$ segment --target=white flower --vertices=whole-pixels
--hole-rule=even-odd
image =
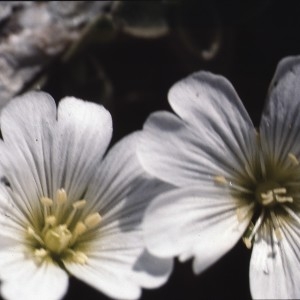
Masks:
[[[158,112],[151,115],[145,124],[143,141],[138,149],[139,157],[146,170],[161,179],[177,186],[176,190],[163,194],[155,200],[146,212],[144,223],[146,243],[150,252],[161,257],[178,256],[182,262],[194,256],[193,267],[195,273],[202,272],[233,247],[242,236],[247,247],[252,248],[250,267],[250,287],[253,298],[300,298],[300,292],[300,151],[300,57],[290,57],[280,61],[273,80],[258,131],[254,128],[250,118],[232,86],[225,78],[205,72],[195,73],[174,85],[169,92],[170,105],[179,117],[167,112]]]
[[[60,299],[65,294],[68,286],[68,273],[78,278],[112,298],[135,299],[140,296],[140,287],[155,287],[165,282],[172,268],[172,259],[156,259],[145,250],[141,232],[140,224],[145,208],[156,192],[163,191],[165,187],[145,176],[136,159],[135,146],[139,134],[134,134],[124,139],[114,146],[104,158],[112,133],[112,125],[110,113],[99,105],[68,97],[62,99],[57,108],[55,102],[48,94],[41,92],[31,92],[12,100],[3,110],[1,116],[1,130],[3,138],[0,142],[0,171],[2,183],[0,187],[0,264],[1,294],[5,299]]]

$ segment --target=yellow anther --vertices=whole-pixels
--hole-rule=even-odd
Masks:
[[[96,227],[101,221],[102,219],[101,215],[98,213],[94,213],[89,215],[85,218],[84,222],[85,224],[89,229],[92,228]]]
[[[67,195],[66,191],[62,188],[60,190],[59,188],[56,192],[56,202],[60,205],[66,203],[67,199]]]
[[[225,177],[221,175],[216,175],[218,176],[214,176],[214,179],[215,183],[220,184],[225,184],[223,185],[227,184],[227,181]]]
[[[88,258],[84,253],[80,251],[75,251],[70,249],[69,248],[66,252],[70,254],[71,256],[71,260],[76,263],[82,264],[86,264],[86,263],[88,259]]]
[[[80,222],[77,223],[74,229],[73,234],[74,235],[77,237],[78,236],[84,233],[85,231],[86,233],[87,228],[85,224],[84,223],[80,221]]]
[[[247,248],[250,249],[251,249],[252,245],[252,243],[251,239],[247,238],[243,238],[243,241]]]
[[[34,253],[34,257],[35,256],[39,258],[43,258],[47,256],[48,255],[48,251],[43,248],[39,248],[41,249],[35,249]]]
[[[41,200],[41,202],[45,207],[49,207],[53,205],[53,200],[51,198],[45,197],[41,197],[40,202]]]
[[[292,164],[296,166],[299,165],[299,161],[296,156],[292,153],[288,153],[288,157],[292,163]]]
[[[84,200],[79,200],[73,203],[73,205],[72,205],[74,209],[82,209],[86,204],[86,200],[82,199]]]
[[[83,252],[77,251],[76,251],[73,256],[73,260],[77,263],[82,264],[82,265],[87,263],[88,258]]]

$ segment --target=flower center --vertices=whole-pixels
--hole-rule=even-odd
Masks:
[[[277,183],[272,181],[267,181],[258,185],[256,189],[255,194],[256,199],[261,205],[266,206],[271,206],[275,205],[279,203],[283,203],[288,202],[292,203],[293,202],[293,198],[289,196],[287,196],[287,192],[286,188],[282,187]]]
[[[55,200],[44,196],[40,199],[43,211],[43,225],[41,230],[35,230],[29,226],[27,231],[30,239],[34,247],[34,257],[39,261],[47,257],[57,260],[61,260],[63,258],[68,258],[75,262],[83,264],[87,262],[87,256],[82,252],[78,250],[78,246],[80,237],[98,226],[101,221],[101,217],[98,212],[90,214],[84,217],[83,213],[86,202],[84,199],[73,202],[71,206],[68,203],[67,195],[64,189],[59,189],[56,193]]]

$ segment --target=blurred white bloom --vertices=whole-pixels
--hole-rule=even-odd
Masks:
[[[1,130],[3,138],[0,143],[0,170],[2,183],[0,187],[0,264],[1,294],[5,299],[61,299],[66,292],[68,285],[68,273],[78,278],[112,298],[135,299],[139,297],[141,292],[140,287],[155,287],[165,282],[172,268],[171,259],[156,259],[145,250],[141,233],[140,222],[147,204],[157,192],[163,191],[166,187],[145,176],[135,156],[135,146],[139,135],[135,134],[121,140],[103,159],[112,135],[112,123],[110,113],[100,105],[68,97],[62,99],[57,109],[55,102],[48,94],[41,92],[31,92],[12,100],[3,110],[1,116]]]
[[[150,252],[161,257],[178,256],[182,262],[194,256],[193,268],[196,273],[202,272],[233,247],[242,236],[247,248],[253,248],[250,265],[250,282],[252,297],[261,299],[272,298],[287,298],[294,299],[300,297],[300,176],[300,57],[290,57],[280,61],[271,85],[266,105],[258,131],[256,131],[245,109],[232,86],[225,78],[205,72],[196,73],[175,84],[169,92],[170,105],[179,117],[167,112],[158,112],[151,115],[145,124],[143,141],[138,149],[140,160],[147,171],[165,181],[176,185],[178,189],[164,194],[157,198],[147,210],[144,224],[146,243]]]

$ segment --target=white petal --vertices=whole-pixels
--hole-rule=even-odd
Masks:
[[[222,77],[203,72],[199,72],[192,75],[174,85],[169,91],[169,101],[174,110],[183,119],[179,119],[165,112],[161,112],[151,115],[144,125],[144,138],[138,151],[141,162],[148,172],[170,183],[180,186],[195,184],[199,177],[224,176],[241,176],[245,171],[245,166],[251,166],[255,153],[256,133],[248,115],[230,83]]]
[[[2,281],[1,288],[1,295],[6,299],[16,300],[20,299],[29,300],[38,300],[42,299],[49,300],[54,300],[61,299],[66,293],[68,285],[68,277],[67,273],[57,266],[52,263],[44,263],[39,265],[34,262],[31,258],[26,256],[20,247],[14,247],[0,252],[0,276]]]
[[[16,202],[12,197],[14,194],[10,189],[3,185],[0,185],[0,235],[4,235],[9,237],[9,236],[15,239],[19,239],[24,240],[24,230],[26,230],[28,225],[28,221],[30,218],[30,216],[26,214],[28,210],[25,206],[23,201],[19,199],[16,199],[21,201]],[[4,241],[0,238],[0,244]]]
[[[51,137],[56,117],[56,106],[52,97],[46,93],[40,92],[29,92],[12,100],[3,110],[1,114],[1,129],[5,145],[1,144],[1,165],[5,172],[5,175],[15,191],[23,198],[23,202],[29,199],[36,198],[36,195],[47,194],[48,190],[48,181],[50,174],[50,155]]]
[[[98,167],[92,179],[89,184],[88,190],[85,197],[90,201],[91,209],[101,211],[102,214],[109,211],[130,193],[134,188],[133,182],[141,177],[144,173],[144,171],[139,164],[136,155],[135,151],[138,135],[135,133],[124,138],[115,145],[108,153],[102,163]]]
[[[203,122],[202,118],[208,118],[214,122],[209,125],[218,124],[224,125],[224,131],[232,127],[236,128],[240,128],[241,132],[246,131],[253,126],[249,116],[233,87],[229,81],[225,77],[202,71],[193,74],[174,84],[169,91],[169,100],[170,104],[176,113],[186,122],[198,127],[202,131]]]
[[[260,129],[263,143],[265,140],[267,145],[264,145],[268,155],[272,155],[277,162],[288,162],[288,154],[291,153],[300,159],[300,147],[298,141],[300,137],[300,118],[299,114],[300,106],[299,96],[300,92],[300,56],[296,57],[288,57],[282,60],[278,65],[273,79],[271,84],[267,101],[260,125]]]
[[[282,239],[278,242],[274,233],[274,230],[267,225],[264,225],[261,229],[260,234],[256,239],[253,248],[250,265],[250,285],[251,293],[254,299],[300,299],[300,288],[299,284],[300,272],[300,260],[299,256],[300,250],[300,231],[299,224],[292,224],[289,220],[280,220]]]
[[[103,226],[108,223],[118,221],[123,230],[129,230],[134,226],[139,225],[143,216],[145,209],[153,198],[160,193],[169,189],[169,186],[149,177],[142,168],[136,156],[136,146],[140,137],[139,133],[134,133],[124,138],[113,147],[108,153],[103,162],[98,169],[90,183],[86,194],[86,198],[89,202],[91,211],[98,211],[103,217]]]
[[[99,236],[92,241],[91,251],[87,253],[88,257],[88,273],[84,273],[80,266],[76,266],[66,261],[66,268],[75,276],[81,279],[110,296],[116,298],[120,297],[131,299],[138,297],[140,290],[140,286],[153,286],[161,284],[166,280],[170,272],[170,260],[160,264],[154,263],[155,259],[142,255],[145,247],[141,231],[141,222],[145,209],[156,195],[167,190],[170,186],[149,177],[141,167],[137,159],[135,151],[136,145],[139,139],[139,132],[128,136],[119,142],[111,149],[98,169],[86,192],[87,206],[87,211],[98,211],[102,217],[99,230]],[[140,270],[140,265],[144,267],[143,271]],[[152,264],[146,264],[152,260]],[[120,286],[117,290],[115,286]]]
[[[242,221],[238,222],[237,209],[246,209],[246,204],[235,202],[225,190],[219,190],[214,187],[191,187],[179,189],[166,193],[155,199],[146,212],[144,220],[144,233],[147,246],[150,252],[160,257],[169,257],[181,255],[181,260],[185,260],[193,256],[195,257],[194,264],[194,272],[198,273],[204,270],[216,261],[234,246],[243,233],[249,223],[251,217],[251,213],[244,217]]]
[[[169,101],[171,106],[174,110],[182,119],[193,127],[197,128],[202,135],[212,131],[216,133],[209,137],[207,142],[224,143],[234,151],[241,152],[238,156],[242,157],[246,153],[254,154],[253,136],[248,133],[254,131],[252,122],[246,110],[230,82],[224,77],[207,72],[198,72],[189,76],[175,84],[169,91]],[[216,141],[210,141],[210,139],[216,139]]]
[[[141,293],[139,285],[132,279],[132,268],[137,258],[140,254],[142,250],[140,246],[139,236],[132,234],[116,234],[113,236],[107,236],[101,237],[100,241],[92,245],[92,249],[87,253],[88,257],[88,261],[85,265],[81,265],[65,261],[65,267],[71,274],[109,296],[110,297],[120,299],[138,299]]]
[[[91,102],[87,102],[71,97],[66,97],[60,101],[58,108],[58,119],[56,133],[53,144],[53,190],[64,188],[67,192],[71,199],[75,199],[83,194],[89,182],[97,167],[99,167],[103,155],[107,148],[111,138],[112,132],[112,121],[110,113],[104,107]]]

